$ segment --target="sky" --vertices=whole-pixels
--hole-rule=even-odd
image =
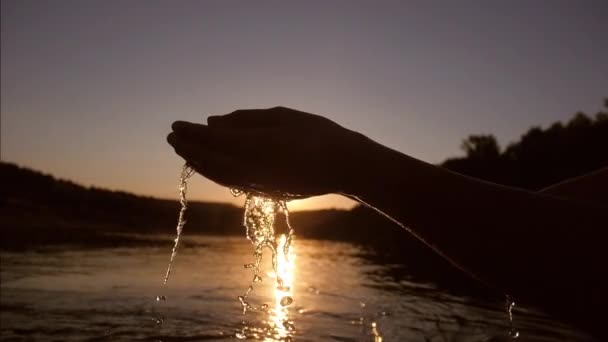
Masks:
[[[1,159],[83,184],[175,200],[182,161],[165,141],[173,120],[205,122],[207,116],[228,113],[237,109],[285,106],[322,115],[386,145],[427,162],[436,163],[459,154],[460,141],[470,134],[493,133],[503,145],[518,139],[528,128],[570,118],[577,110],[595,114],[608,94],[607,1],[522,1],[182,1],[45,1],[1,0]],[[191,184],[189,197],[197,200],[243,203],[243,199],[234,199],[226,189],[199,176]],[[353,202],[335,195],[293,203],[292,210],[353,206]]]

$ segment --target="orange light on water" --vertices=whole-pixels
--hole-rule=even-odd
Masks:
[[[277,245],[277,269],[278,276],[282,279],[284,287],[287,291],[275,287],[273,288],[275,301],[274,309],[270,311],[269,323],[274,327],[274,339],[265,339],[268,341],[280,340],[282,341],[294,336],[295,332],[295,327],[293,321],[289,319],[289,304],[284,306],[287,302],[291,302],[293,297],[293,284],[295,277],[295,261],[296,255],[292,244],[286,254],[282,253],[287,239],[285,235],[281,235]],[[277,275],[273,274],[276,279]]]

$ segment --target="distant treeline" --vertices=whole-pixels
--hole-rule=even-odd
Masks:
[[[25,247],[30,245],[64,243],[96,246],[117,243],[124,240],[109,238],[110,234],[123,233],[159,233],[174,234],[180,205],[177,200],[166,200],[134,195],[126,192],[106,190],[94,187],[86,187],[10,163],[0,162],[0,175],[3,185],[0,189],[0,247]],[[188,222],[186,230],[188,234],[242,234],[242,209],[229,204],[191,201],[186,215]],[[305,227],[311,227],[310,232],[327,220],[346,212],[338,210],[322,210],[313,212],[298,212],[291,215],[298,224]]]
[[[608,98],[604,102],[604,108],[593,116],[580,112],[575,114],[571,120],[565,123],[556,122],[547,128],[533,127],[524,134],[519,141],[510,144],[502,151],[494,135],[472,135],[463,141],[461,146],[466,155],[465,157],[448,159],[440,165],[451,170],[478,178],[506,185],[532,190],[538,190],[566,179],[594,171],[608,165]]]

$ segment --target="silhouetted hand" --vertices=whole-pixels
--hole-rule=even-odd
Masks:
[[[599,204],[538,194],[474,179],[416,159],[376,143],[323,117],[280,107],[262,110],[240,110],[224,116],[210,117],[207,125],[177,122],[167,140],[183,158],[201,174],[223,185],[280,196],[304,197],[329,193],[341,193],[367,204],[397,223],[455,266],[492,288],[536,304],[585,328],[604,335],[605,331],[601,314],[608,304],[606,276],[598,271],[597,262],[607,259],[604,235],[608,209]]]
[[[344,128],[329,119],[320,116],[282,107],[275,107],[268,109],[241,110],[225,115],[208,117],[208,125],[177,121],[172,125],[173,131],[167,138],[177,153],[185,159],[197,172],[222,185],[290,197],[304,197],[345,191],[352,179],[351,174],[361,162],[357,157],[365,154],[375,144],[362,135]]]

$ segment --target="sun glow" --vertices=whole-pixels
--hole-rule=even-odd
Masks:
[[[358,203],[349,198],[336,194],[328,194],[330,195],[317,196],[300,200],[293,200],[289,202],[290,212],[304,211],[328,209],[337,209],[348,210],[353,208]]]

